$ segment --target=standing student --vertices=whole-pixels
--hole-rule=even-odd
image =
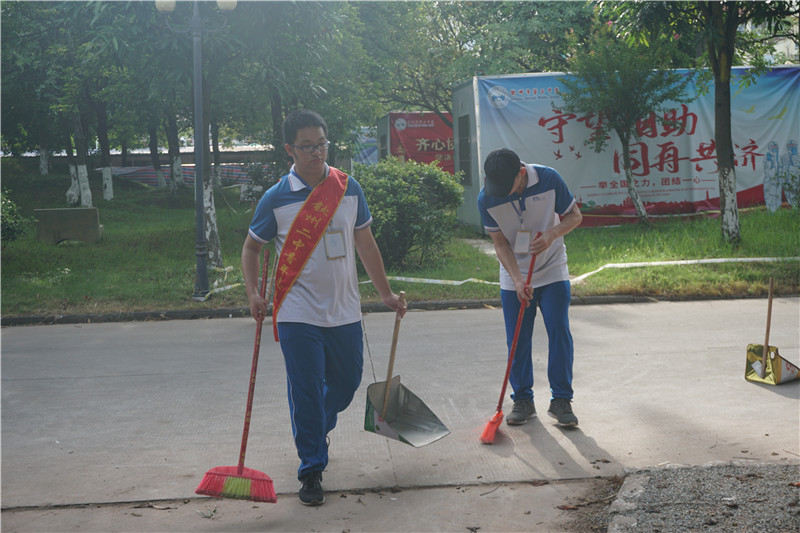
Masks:
[[[243,246],[241,260],[251,314],[255,317],[267,311],[268,302],[260,297],[258,289],[259,259],[263,245],[274,239],[279,258],[275,274],[275,294],[273,304],[273,324],[275,340],[280,342],[286,367],[289,408],[294,439],[300,461],[298,477],[302,484],[298,498],[305,505],[323,504],[322,474],[328,463],[327,435],[336,426],[337,415],[349,405],[360,383],[363,364],[363,343],[360,300],[356,268],[355,251],[384,303],[402,316],[407,309],[391,290],[385,272],[382,258],[370,228],[372,218],[361,188],[356,180],[326,163],[328,149],[327,126],[323,118],[313,111],[301,110],[288,115],[283,125],[284,149],[294,162],[288,174],[266,192],[258,203]]]
[[[517,154],[511,150],[504,148],[490,152],[485,161],[485,185],[478,195],[478,206],[484,227],[492,239],[500,264],[501,299],[508,347],[510,351],[520,306],[526,306],[509,379],[512,389],[513,409],[506,419],[509,425],[523,424],[536,415],[533,390],[532,339],[536,309],[540,308],[548,339],[548,363],[547,372],[551,394],[548,414],[564,426],[577,426],[578,420],[570,406],[573,397],[572,378],[574,347],[569,325],[568,312],[571,295],[566,250],[562,237],[581,224],[582,215],[566,184],[557,171],[548,167],[521,162]],[[537,256],[530,286],[525,283],[532,253]]]

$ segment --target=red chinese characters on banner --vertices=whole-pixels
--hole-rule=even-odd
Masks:
[[[681,156],[676,145],[672,141],[656,144],[657,150],[642,142],[630,144],[631,173],[636,176],[647,176],[655,169],[662,173],[678,173],[680,161],[689,161],[694,164],[695,171],[716,173],[716,144],[713,138],[706,142],[700,142],[691,157]],[[659,123],[653,114],[637,122],[636,129],[639,137],[652,139],[694,135],[697,126],[698,118],[695,113],[690,112],[685,104],[679,108],[667,111],[663,117],[666,122]],[[597,134],[597,124],[602,123],[602,118],[591,114],[581,117],[555,109],[552,116],[539,118],[538,124],[553,136],[552,144],[561,144],[565,142],[563,128],[572,122],[580,123],[593,132],[590,139]],[[745,166],[755,170],[757,157],[764,155],[759,152],[759,145],[750,138],[746,146],[735,145],[735,166]],[[621,152],[613,151],[613,172],[620,174],[624,173]],[[554,152],[557,160],[562,157],[560,150]],[[574,151],[574,147],[570,147],[570,151]]]
[[[391,113],[389,117],[390,123],[390,154],[396,157],[402,161],[411,160],[423,163],[430,163],[437,160],[440,168],[454,174],[455,168],[453,157],[453,135],[452,128],[438,115],[434,113]],[[444,113],[448,120],[452,120],[450,113]]]

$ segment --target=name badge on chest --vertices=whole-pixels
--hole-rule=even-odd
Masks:
[[[515,241],[514,250],[514,254],[525,254],[529,253],[529,247],[531,240],[531,231],[521,230],[517,232]]]
[[[326,255],[327,259],[335,259],[345,257],[346,254],[343,233],[341,230],[330,230],[325,233],[324,240]]]

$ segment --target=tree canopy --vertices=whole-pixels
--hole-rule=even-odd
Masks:
[[[620,41],[602,24],[585,44],[576,46],[576,52],[570,59],[570,73],[562,82],[565,86],[563,111],[582,114],[591,117],[594,131],[587,142],[597,153],[604,149],[612,132],[621,141],[628,193],[641,223],[648,223],[648,217],[631,173],[630,141],[640,138],[639,124],[650,118],[657,123],[669,123],[669,106],[692,101],[686,94],[686,86],[692,81],[692,75],[669,68],[671,54],[663,54],[672,46],[669,42],[659,46],[630,45]]]
[[[638,41],[647,44],[650,40],[662,37],[690,37],[698,48],[698,58],[708,63],[714,78],[715,114],[715,138],[720,200],[722,236],[728,243],[735,244],[741,241],[736,193],[736,177],[731,127],[731,67],[745,61],[754,66],[753,76],[765,67],[764,53],[777,38],[789,38],[798,43],[795,21],[800,13],[800,4],[790,1],[758,2],[714,1],[695,2],[600,2],[600,12],[631,42]]]
[[[718,95],[716,143],[726,238],[734,243],[738,235],[735,213],[735,180],[730,139],[729,93],[730,67],[735,64],[762,65],[776,38],[794,38],[798,5],[794,2],[564,2],[466,1],[382,2],[306,1],[239,2],[235,10],[223,14],[212,1],[200,1],[199,6],[204,23],[203,54],[204,114],[217,145],[237,139],[280,146],[282,118],[294,108],[306,107],[318,110],[329,123],[333,157],[348,150],[361,126],[373,125],[389,111],[434,111],[444,116],[451,111],[453,87],[477,74],[490,75],[569,71],[575,54],[585,54],[594,23],[606,23],[622,42],[641,51],[649,48],[662,66],[676,68],[710,65]],[[187,32],[193,3],[178,1],[173,14],[160,14],[152,1],[64,1],[30,2],[2,1],[2,148],[5,154],[74,150],[84,152],[96,143],[102,151],[168,144],[170,154],[178,153],[179,133],[189,138],[192,127],[192,44]]]

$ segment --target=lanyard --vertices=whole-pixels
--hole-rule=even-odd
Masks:
[[[523,213],[525,212],[526,208],[524,201],[524,198],[520,197],[519,202],[519,210],[515,204],[514,206],[514,202],[512,199],[511,205],[514,210],[519,217],[520,225],[520,229],[524,229]]]

